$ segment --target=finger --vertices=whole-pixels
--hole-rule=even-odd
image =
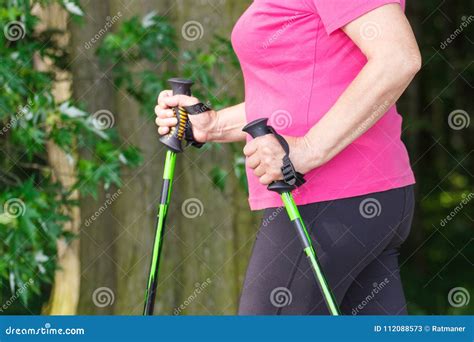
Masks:
[[[255,142],[255,140],[250,140],[246,145],[243,150],[244,155],[245,155],[248,157],[255,153],[257,150],[257,145]]]
[[[160,93],[157,100],[158,106],[165,109],[166,108],[167,108],[163,101],[165,99],[163,98],[169,97],[173,95],[173,92],[170,90],[165,90],[161,92]]]
[[[260,177],[264,175],[265,175],[266,172],[264,167],[261,165],[260,165],[256,168],[255,168],[253,172],[255,176]]]
[[[156,106],[155,108],[155,112],[156,116],[163,118],[170,118],[175,116],[173,109],[164,109],[159,106]]]
[[[162,118],[158,117],[155,121],[156,125],[160,126],[161,127],[173,127],[177,125],[178,121],[176,118]]]
[[[173,96],[165,97],[163,98],[163,102],[166,106],[170,107],[183,106],[188,106],[193,105],[198,103],[199,101],[197,98],[184,95],[175,95]]]
[[[256,155],[258,154],[254,154],[252,155],[246,159],[246,163],[247,167],[251,168],[252,169],[256,169],[254,168],[258,167],[261,162],[260,158]]]
[[[164,126],[160,126],[158,129],[158,133],[161,135],[165,135],[169,133],[170,129],[169,127]]]
[[[272,177],[267,174],[265,174],[259,178],[259,182],[264,185],[269,185],[273,181]]]

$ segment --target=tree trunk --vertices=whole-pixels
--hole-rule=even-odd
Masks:
[[[114,190],[110,189],[107,194],[104,190],[100,191],[97,201],[89,197],[82,198],[80,203],[82,223],[80,231],[81,287],[78,314],[112,314],[116,296],[116,275],[119,269],[115,255],[115,242],[117,238],[117,222],[114,218],[110,209],[106,210],[93,221],[86,221],[99,210]],[[95,54],[98,43],[93,44],[90,48],[86,47],[86,43],[103,29],[109,14],[108,1],[82,1],[81,4],[86,14],[83,19],[84,23],[76,24],[71,21],[71,62],[73,78],[73,96],[75,100],[85,104],[85,108],[92,114],[100,110],[107,110],[115,115],[113,96],[113,86],[110,80],[104,77],[103,67],[99,66],[98,59]],[[81,151],[84,155],[88,155],[90,151]]]
[[[49,301],[43,309],[43,314],[56,315],[75,315],[79,298],[80,278],[79,240],[74,240],[68,244],[64,239],[60,239],[57,243],[58,254],[57,257],[57,268],[52,290]],[[53,175],[56,180],[60,182],[65,189],[70,189],[76,182],[75,165],[69,162],[65,153],[55,144],[51,140],[47,144],[48,161],[53,171]],[[42,22],[40,30],[47,29],[53,29],[66,30],[68,14],[59,6],[54,4],[39,12]],[[79,233],[80,219],[80,209],[77,207],[67,208],[63,208],[65,214],[71,217],[71,221],[67,222],[64,227],[64,230],[75,234]],[[70,95],[70,81],[63,81],[54,83],[53,93],[56,101],[60,102],[68,99]],[[56,70],[51,70],[50,64],[36,56],[35,59],[35,66],[41,70],[56,72],[56,79],[66,79],[67,75]],[[67,46],[69,37],[65,36],[57,43],[63,46]],[[69,198],[71,200],[78,200],[78,191],[74,191]],[[40,11],[39,6],[36,10]]]

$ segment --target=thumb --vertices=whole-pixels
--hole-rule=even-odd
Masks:
[[[197,104],[199,101],[197,98],[189,96],[183,95],[176,95],[172,96],[163,98],[163,102],[169,107],[184,106],[188,106]]]

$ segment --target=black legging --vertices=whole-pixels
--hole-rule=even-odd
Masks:
[[[316,252],[343,314],[348,315],[388,315],[407,314],[404,294],[400,278],[398,261],[399,249],[409,234],[414,206],[413,185],[402,188],[356,197],[298,206],[311,236]],[[321,294],[307,260],[303,253],[300,241],[283,208],[271,208],[265,210],[247,271],[240,301],[239,315],[301,315],[328,314]]]

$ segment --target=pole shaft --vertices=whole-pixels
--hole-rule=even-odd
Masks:
[[[149,273],[149,277],[147,287],[144,311],[144,315],[153,315],[158,281],[159,265],[166,218],[171,195],[172,181],[173,181],[176,158],[176,153],[172,151],[168,150],[166,156],[164,169],[162,191],[158,211],[155,235],[152,257]]]
[[[304,251],[308,258],[312,269],[325,301],[330,314],[336,316],[341,315],[335,298],[331,290],[317,258],[316,253],[312,245],[311,239],[292,196],[290,192],[283,192],[281,196],[290,220],[296,229],[304,247]]]

